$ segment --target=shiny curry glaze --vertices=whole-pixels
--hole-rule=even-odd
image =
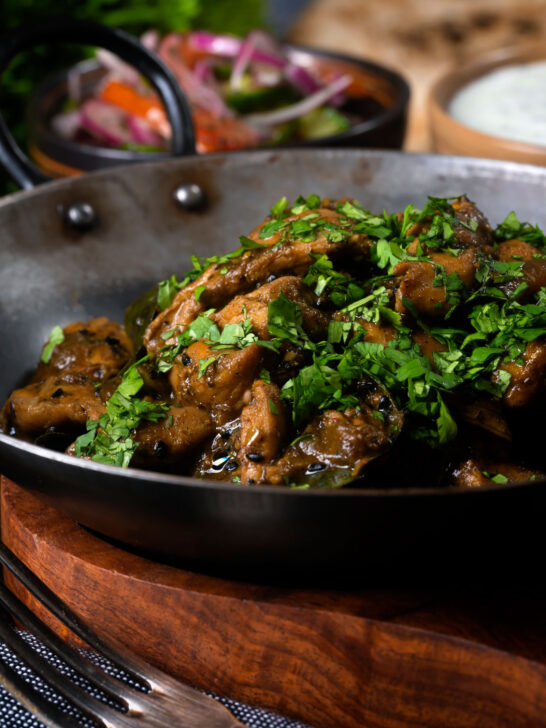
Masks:
[[[111,464],[128,465],[246,484],[284,484],[294,487],[338,487],[358,477],[361,486],[434,486],[473,487],[543,477],[544,458],[538,433],[546,389],[546,240],[538,227],[519,222],[513,212],[494,231],[481,211],[465,197],[446,199],[430,198],[425,208],[377,217],[352,200],[321,200],[314,194],[291,205],[283,198],[232,254],[192,260],[194,268],[181,282],[172,276],[129,307],[124,328],[102,317],[57,328],[30,383],[12,393],[2,412],[2,429],[18,437],[64,449],[77,456]]]

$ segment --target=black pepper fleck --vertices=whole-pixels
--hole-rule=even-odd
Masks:
[[[237,461],[235,460],[229,460],[225,466],[225,470],[229,472],[231,472],[237,469],[238,465]]]
[[[57,398],[61,397],[65,394],[63,389],[59,387],[59,388],[54,391],[51,396],[51,398]]]
[[[264,461],[264,456],[260,453],[252,452],[246,454],[247,459],[251,461],[251,462],[255,462],[258,463]]]
[[[165,457],[168,453],[168,447],[165,442],[160,440],[155,443],[153,449],[155,456],[160,459]]]
[[[185,352],[182,356],[182,361],[183,365],[188,366],[190,363],[191,365],[191,359]]]
[[[310,464],[307,469],[307,472],[311,473],[316,472],[322,471],[326,468],[325,464],[320,462],[316,462]]]

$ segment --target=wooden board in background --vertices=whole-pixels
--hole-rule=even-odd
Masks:
[[[412,93],[408,132],[405,147],[408,151],[429,151],[431,147],[428,128],[428,93],[433,82],[451,68],[493,49],[530,43],[546,43],[546,0],[315,0],[310,3],[289,35],[292,42],[359,56],[394,68],[406,77],[410,84]]]

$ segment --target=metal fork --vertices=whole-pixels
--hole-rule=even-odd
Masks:
[[[0,543],[0,563],[8,569],[32,595],[65,625],[98,653],[140,686],[134,687],[109,675],[61,639],[18,599],[4,584],[0,584],[0,606],[27,630],[98,690],[122,707],[119,711],[100,701],[59,671],[28,645],[19,631],[15,630],[6,619],[0,618],[0,639],[37,674],[83,714],[100,725],[110,728],[236,728],[243,725],[221,704],[197,690],[181,683],[120,647],[112,648],[96,635],[35,575],[4,545]],[[0,683],[43,723],[50,728],[81,728],[81,723],[42,696],[10,667],[0,661]]]

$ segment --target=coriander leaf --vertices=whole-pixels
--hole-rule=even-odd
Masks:
[[[269,408],[270,413],[276,416],[279,415],[279,411],[276,405],[273,401],[272,399],[268,398],[268,402]]]
[[[124,374],[121,382],[106,403],[106,413],[97,421],[87,421],[87,432],[75,440],[75,453],[81,457],[88,457],[97,462],[127,467],[140,444],[132,438],[132,433],[144,419],[155,423],[167,416],[168,405],[137,398],[136,394],[140,391],[144,382],[138,371],[138,366],[150,358],[146,356],[129,367]]]
[[[501,473],[497,473],[497,474],[493,476],[490,478],[494,483],[499,484],[504,484],[509,482],[509,478],[504,475]]]
[[[58,325],[55,325],[50,334],[49,339],[42,351],[41,356],[41,360],[44,364],[48,364],[50,361],[55,347],[59,344],[63,343],[65,339],[65,336],[62,328]]]
[[[352,219],[359,220],[365,220],[369,216],[363,209],[358,202],[354,201],[354,203],[347,201],[338,206],[338,211],[348,217]]]
[[[263,381],[267,383],[271,383],[271,377],[270,373],[267,369],[263,368],[262,368],[259,373],[259,378]]]
[[[170,306],[178,291],[185,287],[190,281],[190,275],[186,276],[181,282],[178,282],[176,276],[173,274],[169,279],[159,282],[157,294],[157,303],[160,309],[163,310],[169,306]]]
[[[287,225],[286,221],[275,219],[264,224],[259,233],[259,237],[262,239],[266,239],[271,237],[277,233],[283,230]]]
[[[198,371],[198,379],[201,379],[204,375],[209,366],[214,362],[217,361],[218,357],[212,356],[205,359],[199,360]]]
[[[438,393],[439,415],[437,419],[437,424],[439,439],[439,443],[443,444],[455,438],[457,434],[457,426],[450,413],[441,396]]]
[[[276,218],[282,217],[288,205],[288,201],[286,197],[281,197],[275,204],[271,209],[271,215]]]
[[[246,236],[242,235],[238,237],[241,245],[241,250],[243,251],[257,249],[263,249],[269,247],[265,244],[261,244],[252,240]]]
[[[301,346],[308,342],[308,338],[302,327],[302,312],[300,306],[288,300],[282,292],[279,297],[270,302],[268,306],[268,330],[272,337],[276,337],[282,340],[288,340],[293,343]]]
[[[195,288],[194,295],[196,301],[199,301],[200,298],[202,293],[206,290],[206,285],[200,285]]]

